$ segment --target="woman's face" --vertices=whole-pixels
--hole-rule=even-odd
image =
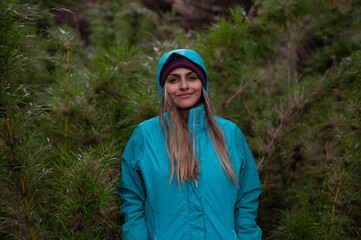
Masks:
[[[175,105],[181,110],[188,110],[196,105],[200,98],[202,90],[202,84],[196,73],[189,69],[185,68],[176,68],[169,74],[165,82],[165,89],[167,93],[171,98]]]

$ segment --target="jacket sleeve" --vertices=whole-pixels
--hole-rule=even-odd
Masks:
[[[144,148],[144,138],[141,129],[138,125],[128,142],[121,159],[122,177],[118,187],[118,193],[121,199],[121,207],[120,209],[124,216],[125,222],[122,227],[122,240],[144,240],[149,239],[149,235],[146,222],[144,203],[146,197],[146,193],[141,173],[139,167],[139,165],[143,156]]]
[[[240,156],[244,156],[239,176],[239,189],[236,202],[235,209],[235,226],[237,234],[239,240],[261,240],[262,232],[258,225],[256,223],[255,218],[257,217],[258,199],[261,192],[261,187],[257,168],[254,160],[250,150],[247,143],[241,130],[237,127],[236,136],[235,135],[237,149],[240,151]]]

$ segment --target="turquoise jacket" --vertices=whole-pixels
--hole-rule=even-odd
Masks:
[[[122,236],[124,240],[141,240],[145,239],[162,240],[234,240],[238,239],[253,240],[261,240],[261,231],[255,221],[257,213],[258,199],[261,189],[258,173],[252,154],[240,129],[233,123],[223,118],[215,117],[218,123],[223,130],[235,173],[239,181],[239,188],[229,179],[220,164],[207,133],[204,106],[199,106],[190,110],[189,119],[189,129],[195,134],[195,150],[197,154],[200,166],[200,171],[197,184],[193,181],[189,181],[179,187],[176,176],[169,185],[170,164],[165,144],[165,136],[159,121],[159,117],[152,118],[138,125],[131,136],[125,149],[121,160],[122,172],[122,179],[118,188],[118,192],[121,198],[121,211],[124,215],[126,221],[122,227]],[[202,59],[189,59],[199,64],[206,72]],[[179,50],[185,57],[190,52],[194,54],[192,50]]]

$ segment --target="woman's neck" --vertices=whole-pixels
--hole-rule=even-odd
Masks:
[[[179,111],[183,121],[186,123],[188,123],[189,113],[189,109],[180,109]]]
[[[188,124],[189,114],[190,109],[197,107],[202,104],[200,102],[199,100],[198,103],[197,103],[192,107],[188,109],[180,109],[178,108],[183,121],[187,124]]]

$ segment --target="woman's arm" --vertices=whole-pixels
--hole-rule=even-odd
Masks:
[[[144,240],[149,239],[149,235],[146,222],[144,204],[146,193],[140,170],[139,169],[139,164],[143,156],[144,142],[143,135],[139,126],[134,131],[125,149],[121,160],[122,174],[122,178],[118,188],[118,193],[121,199],[121,206],[120,211],[124,214],[125,222],[122,227],[122,240]]]
[[[250,150],[242,132],[239,128],[236,132],[237,136],[236,138],[238,143],[236,145],[240,151],[244,153],[244,160],[240,171],[239,180],[239,189],[236,203],[235,208],[235,226],[238,238],[246,240],[260,240],[262,235],[262,231],[256,223],[255,218],[257,217],[258,199],[261,192],[261,187],[257,168],[254,160]]]

